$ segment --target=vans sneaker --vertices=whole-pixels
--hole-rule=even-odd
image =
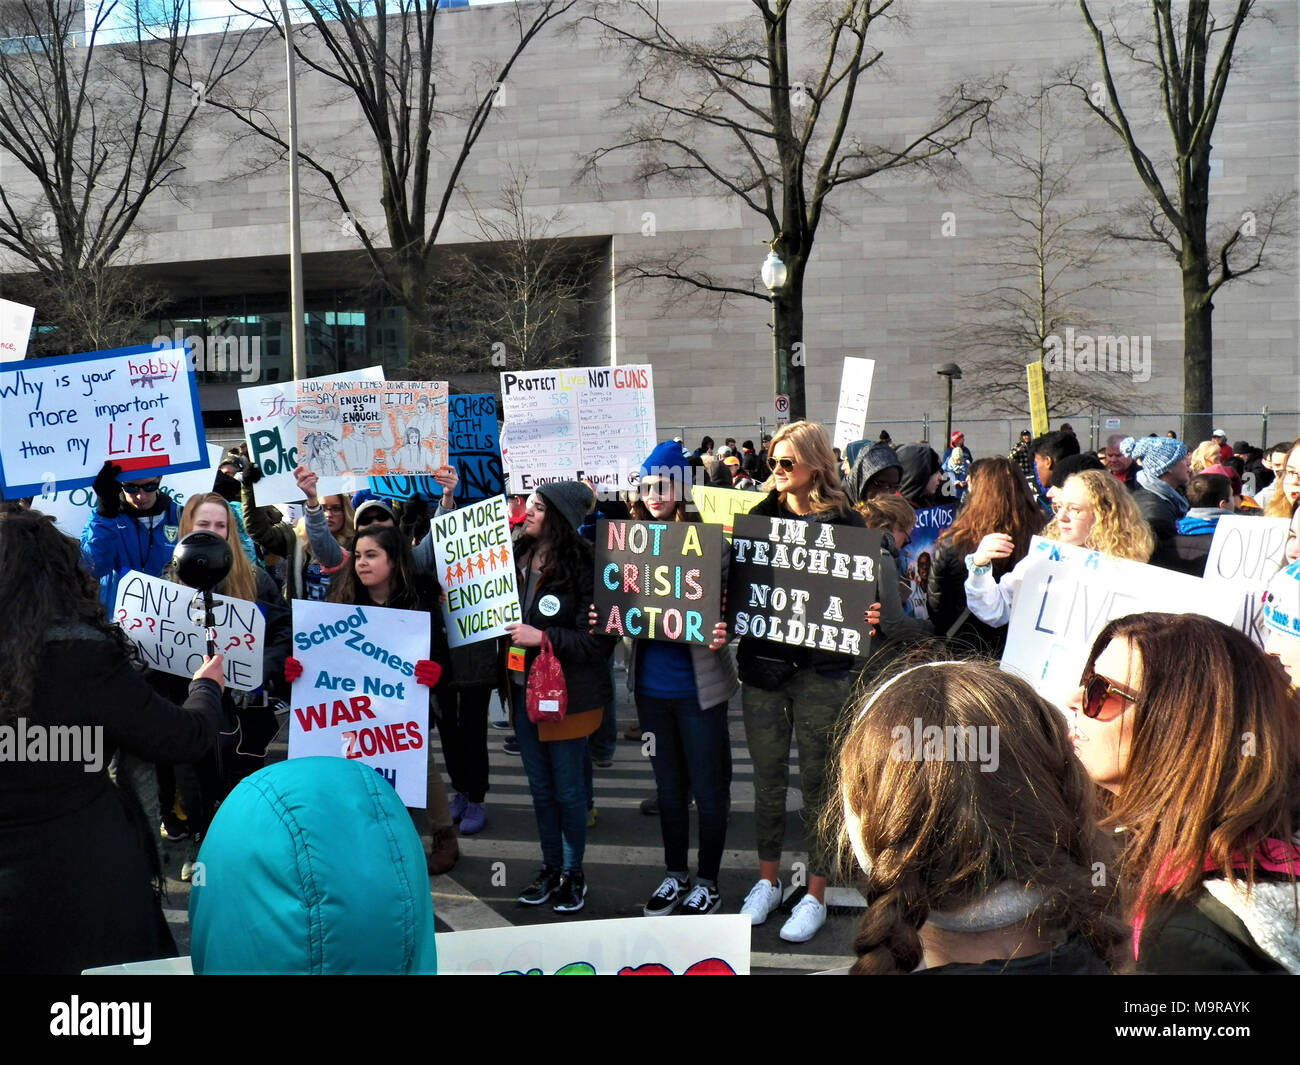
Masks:
[[[689,881],[682,881],[671,875],[667,875],[643,908],[643,914],[648,917],[668,915],[675,909],[690,889]]]
[[[775,884],[761,877],[746,897],[740,912],[750,917],[753,925],[761,925],[768,917],[780,904],[783,897],[779,879]]]
[[[826,923],[827,906],[810,895],[805,895],[795,907],[790,917],[780,931],[780,938],[788,942],[802,943],[811,939]]]
[[[683,915],[709,915],[720,909],[722,904],[720,894],[715,886],[697,885],[690,893],[681,904],[680,911]]]
[[[559,885],[555,892],[555,901],[552,908],[555,913],[573,913],[581,910],[584,906],[587,889],[583,872],[579,871],[565,871],[560,878]]]
[[[550,869],[544,866],[539,871],[535,879],[517,898],[518,904],[535,906],[541,905],[548,901],[556,892],[560,885],[562,875],[558,869]]]

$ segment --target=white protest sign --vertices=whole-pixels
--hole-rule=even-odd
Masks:
[[[132,570],[125,573],[118,585],[113,618],[136,646],[142,660],[150,667],[176,676],[191,677],[202,663],[207,651],[207,634],[203,627],[202,596],[194,589]],[[262,687],[266,621],[256,603],[214,594],[212,598],[216,650],[224,656],[223,670],[226,686],[246,692]]]
[[[875,363],[872,359],[845,357],[843,361],[842,381],[840,391],[833,442],[833,447],[844,449],[849,443],[864,438]]]
[[[505,496],[497,496],[434,518],[431,523],[436,573],[445,592],[442,608],[450,647],[456,647],[504,635],[506,623],[522,621]]]
[[[1285,563],[1285,551],[1290,525],[1288,518],[1266,518],[1249,515],[1224,515],[1217,520],[1203,575],[1206,582],[1226,587],[1225,592],[1235,597],[1237,608],[1232,625],[1263,648],[1265,636],[1260,599],[1269,582]]]
[[[299,462],[323,478],[350,474],[367,478],[432,473],[448,463],[448,383],[427,381],[351,381],[305,380],[297,383],[297,437]]]
[[[249,448],[250,461],[261,468],[262,476],[254,488],[259,501],[289,502],[303,499],[292,472],[298,464],[297,382],[291,380],[286,382],[238,389],[238,395],[245,435]],[[367,485],[364,478],[350,476],[346,478],[321,478],[318,483],[318,496],[353,492]],[[381,380],[384,374],[382,366],[371,366],[364,369],[311,379],[318,381]]]
[[[19,361],[25,359],[35,308],[0,298],[0,362]]]
[[[293,600],[294,656],[302,663],[303,675],[293,683],[288,757],[332,756],[358,759],[382,773],[408,808],[426,808],[429,689],[414,682],[414,663],[428,657],[430,648],[430,616],[418,611]]]
[[[503,459],[509,469],[509,492],[528,493],[539,484],[586,478],[602,489],[624,490],[638,479],[640,464],[657,444],[652,372],[650,365],[632,365],[603,368],[579,368],[501,373],[502,409],[509,439],[501,444]]]
[[[1044,697],[1063,709],[1080,682],[1082,671],[1095,637],[1110,620],[1132,614],[1151,612],[1201,614],[1230,625],[1235,611],[1234,595],[1199,578],[1036,537],[1031,542],[1029,558],[1012,609],[1001,667],[1024,678]]]
[[[680,916],[602,920],[492,928],[435,935],[439,975],[502,974],[549,975],[749,975],[752,925],[745,915],[729,914],[704,918]]]
[[[39,495],[52,482],[56,491],[91,484],[105,461],[110,459],[132,477],[141,478],[198,469],[208,462],[193,369],[185,349],[141,346],[87,354],[0,364],[0,474],[5,499]]]

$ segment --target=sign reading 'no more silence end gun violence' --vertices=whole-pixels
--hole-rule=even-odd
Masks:
[[[882,536],[878,531],[748,514],[735,517],[728,590],[727,619],[731,636],[748,636],[822,652],[859,656],[866,653],[869,640],[863,614],[875,598]]]

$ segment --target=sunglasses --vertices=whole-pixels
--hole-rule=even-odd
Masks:
[[[1131,703],[1136,703],[1137,699],[1136,695],[1112,684],[1108,679],[1090,671],[1085,677],[1082,683],[1085,695],[1082,708],[1085,717],[1101,721],[1109,721],[1119,716],[1123,709],[1102,716],[1102,708],[1111,695],[1116,695]]]
[[[123,483],[120,487],[126,494],[131,495],[156,493],[159,489],[160,485],[160,480],[146,483]]]
[[[653,496],[663,497],[674,494],[672,482],[659,480],[645,480],[638,483],[638,491],[643,496]]]
[[[787,472],[792,471],[798,463],[795,459],[769,457],[768,462],[769,468],[774,472],[779,468]]]

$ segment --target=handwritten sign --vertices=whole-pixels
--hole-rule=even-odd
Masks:
[[[0,362],[21,361],[26,356],[35,308],[0,298]]]
[[[648,364],[600,368],[582,368],[501,373],[501,392],[510,445],[502,450],[512,493],[529,493],[539,484],[586,478],[601,488],[622,490],[636,482],[641,462],[657,444],[652,369]]]
[[[760,492],[695,485],[691,497],[698,510],[702,523],[721,525],[724,536],[730,542],[733,532],[733,522],[736,515],[746,513],[767,496]]]
[[[1236,611],[1235,592],[1197,578],[1037,537],[1031,541],[1029,559],[1012,607],[1002,668],[1023,677],[1045,698],[1063,709],[1080,681],[1082,669],[1097,633],[1112,619],[1143,612],[1199,613],[1230,625]]]
[[[449,462],[457,471],[458,479],[455,497],[459,507],[504,493],[505,485],[501,456],[498,445],[495,396],[490,394],[474,395],[450,395],[448,402],[448,430]],[[440,501],[443,489],[432,475],[393,475],[370,478],[370,490],[381,497],[395,499],[409,499],[416,496],[432,501]]]
[[[301,464],[324,478],[349,474],[360,477],[431,473],[447,463],[447,383],[423,381],[333,381],[311,380],[298,382],[298,448]]]
[[[597,525],[595,603],[598,618],[597,631],[611,635],[707,645],[712,641],[713,628],[721,618],[721,574],[724,545],[720,527],[691,522],[646,522],[602,519]]]
[[[1263,648],[1265,639],[1261,597],[1273,577],[1285,564],[1285,551],[1290,522],[1285,518],[1267,518],[1245,515],[1224,515],[1217,521],[1206,561],[1204,581],[1220,586],[1228,585],[1224,593],[1236,595],[1237,611],[1231,624]]]
[[[874,600],[882,539],[879,531],[747,514],[735,517],[727,603],[727,621],[734,636],[747,636],[824,652],[860,656],[866,652],[868,641],[864,612]]]
[[[263,476],[255,488],[258,502],[288,502],[303,499],[292,472],[299,463],[297,411],[297,381],[238,389],[238,394],[245,435],[248,442],[250,460],[260,468]],[[320,497],[354,492],[363,485],[350,475],[346,478],[320,478],[317,488]],[[312,379],[318,381],[383,380],[383,369],[380,365],[359,370]]]
[[[146,477],[201,468],[208,460],[193,369],[185,349],[141,346],[80,355],[0,364],[0,470],[4,499],[38,495],[49,485],[66,490],[91,484],[105,460],[112,460],[133,477]]]
[[[113,619],[134,643],[143,661],[150,667],[172,675],[190,677],[201,666],[207,651],[207,633],[203,627],[202,598],[193,588],[131,570],[118,583]],[[224,657],[223,670],[226,686],[248,692],[262,687],[266,621],[256,603],[214,594],[212,598],[216,648]]]
[[[303,675],[293,683],[288,757],[332,756],[359,759],[382,773],[408,808],[426,807],[428,690],[414,681],[414,663],[429,656],[430,617],[418,611],[297,600],[293,601],[294,655],[303,665]]]
[[[847,357],[843,361],[842,379],[833,440],[833,446],[842,450],[850,443],[864,437],[875,362],[871,359]]]
[[[705,921],[689,917],[662,917],[652,921],[636,918],[491,928],[436,934],[439,973],[446,975],[496,974],[561,975],[749,975],[752,925],[744,914],[713,915]]]
[[[506,623],[522,621],[505,496],[498,496],[432,519],[432,528],[436,572],[446,593],[442,608],[450,647],[456,647],[504,635]]]
[[[1026,365],[1030,420],[1033,434],[1037,437],[1047,433],[1049,426],[1046,405],[1043,361],[1040,359]]]

